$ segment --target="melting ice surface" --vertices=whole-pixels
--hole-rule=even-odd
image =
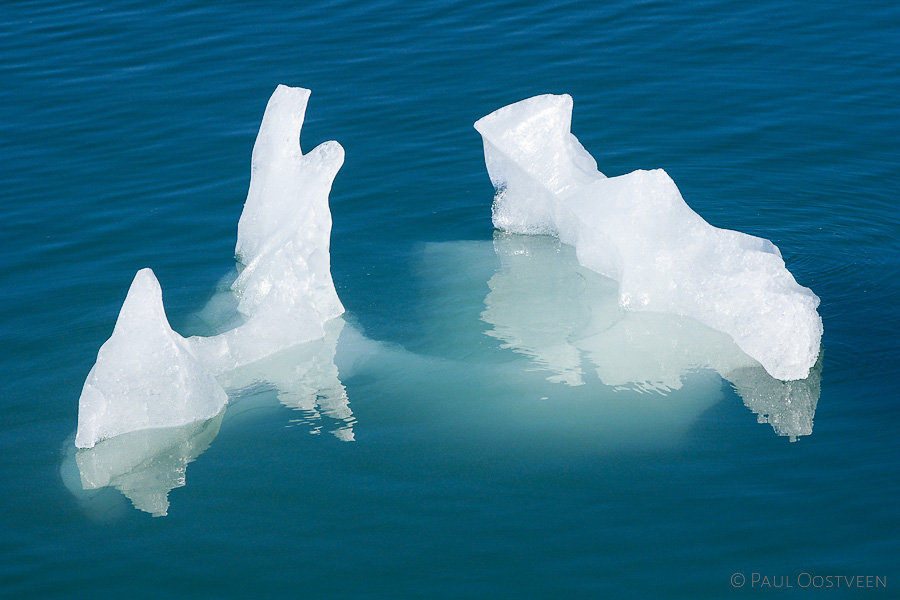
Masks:
[[[742,350],[759,362],[771,376],[785,381],[806,379],[819,356],[823,322],[816,311],[819,300],[810,290],[797,284],[786,268],[777,248],[767,240],[711,226],[687,206],[674,183],[663,170],[639,171],[609,179],[597,170],[596,162],[571,133],[572,98],[568,96],[543,95],[509,105],[477,121],[474,127],[482,134],[488,173],[498,192],[493,209],[493,224],[499,229],[516,233],[557,235],[561,241],[575,247],[578,260],[583,266],[618,281],[618,305],[633,310],[664,312],[690,317],[730,336]]]

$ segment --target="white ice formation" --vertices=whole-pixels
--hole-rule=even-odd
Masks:
[[[123,306],[112,337],[102,347],[80,395],[76,447],[91,448],[100,440],[139,430],[174,427],[210,419],[220,412],[228,400],[216,377],[296,345],[326,336],[325,323],[344,312],[331,278],[329,253],[331,222],[328,199],[334,177],[343,164],[344,152],[338,142],[325,142],[304,156],[300,151],[299,138],[310,90],[280,85],[270,98],[253,151],[251,185],[239,224],[236,254],[243,267],[231,288],[238,299],[241,325],[215,336],[184,338],[172,331],[165,316],[159,284],[149,268],[139,271]]]
[[[618,303],[626,309],[672,313],[693,318],[732,337],[740,349],[760,363],[771,376],[784,381],[805,379],[818,358],[823,324],[816,310],[820,299],[807,288],[800,286],[786,268],[778,249],[768,240],[711,226],[687,206],[673,180],[662,170],[644,171],[608,178],[598,171],[596,162],[571,133],[572,98],[567,95],[541,95],[501,108],[474,123],[483,138],[486,165],[492,182],[498,191],[493,208],[493,221],[496,228],[515,233],[556,235],[563,243],[574,246],[580,264],[619,282]]]
[[[211,420],[192,422],[182,426],[136,430],[103,440],[89,448],[66,448],[61,472],[64,482],[88,512],[101,517],[112,510],[116,495],[105,493],[103,488],[115,488],[131,500],[134,507],[156,516],[166,515],[169,507],[168,491],[185,485],[188,465],[207,449],[224,422],[233,427],[267,416],[284,417],[283,405],[296,411],[288,426],[308,429],[313,434],[330,433],[341,441],[353,441],[355,420],[335,363],[338,338],[350,336],[350,345],[366,344],[368,351],[351,350],[353,359],[379,351],[380,347],[356,332],[339,317],[325,324],[326,337],[297,345],[253,363],[225,373],[217,378],[229,397],[229,405]],[[226,316],[224,311],[216,316]]]

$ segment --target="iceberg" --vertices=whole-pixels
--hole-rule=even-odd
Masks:
[[[165,315],[159,283],[149,268],[137,272],[112,335],[102,347],[80,395],[76,447],[91,448],[99,441],[134,431],[177,427],[211,419],[222,411],[229,398],[216,378],[296,345],[327,337],[326,323],[344,313],[330,273],[330,247],[331,218],[328,199],[334,177],[343,164],[344,150],[337,142],[325,142],[304,156],[298,143],[310,90],[279,85],[269,100],[252,154],[251,179],[247,200],[239,222],[236,255],[241,265],[229,292],[236,298],[237,315],[215,335],[184,338],[171,329]],[[339,397],[334,410],[350,420],[349,408],[341,408]],[[217,307],[229,304],[218,294]],[[340,434],[352,439],[352,432]]]
[[[567,95],[541,95],[502,108],[478,120],[474,126],[483,138],[486,167],[497,192],[492,209],[494,227],[511,233],[556,235],[563,243],[574,246],[578,260],[584,267],[618,281],[618,305],[627,310],[663,312],[689,317],[730,336],[741,350],[760,363],[771,376],[782,381],[807,379],[820,353],[822,322],[816,310],[820,299],[809,289],[799,285],[786,267],[778,248],[768,240],[710,225],[686,204],[674,182],[663,170],[643,171],[608,178],[597,170],[597,163],[571,132],[572,98]]]
[[[289,427],[308,427],[310,433],[319,434],[326,430],[341,442],[354,441],[353,427],[355,420],[345,388],[339,379],[335,356],[339,339],[350,359],[354,361],[381,351],[381,346],[365,338],[338,317],[325,324],[325,338],[297,345],[219,376],[218,381],[228,394],[229,405],[212,419],[171,427],[135,430],[102,440],[91,448],[76,448],[70,439],[64,449],[60,472],[66,486],[89,514],[107,519],[116,504],[110,489],[118,490],[138,509],[154,516],[165,516],[169,509],[169,491],[186,485],[187,467],[206,450],[219,433],[221,426],[239,428],[248,422],[275,415],[283,419],[284,407],[297,411],[299,417],[290,419]],[[216,316],[228,316],[224,311]]]

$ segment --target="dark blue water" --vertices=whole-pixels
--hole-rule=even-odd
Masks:
[[[726,597],[753,594],[787,581],[791,597],[819,597],[827,580],[841,597],[891,597],[900,583],[898,336],[900,329],[900,223],[895,205],[900,184],[900,5],[888,2],[521,3],[512,1],[407,3],[378,0],[362,2],[256,3],[7,3],[0,14],[0,170],[3,267],[0,271],[2,358],[0,594],[22,598],[100,595],[134,597]],[[732,386],[714,373],[691,373],[670,396],[612,390],[595,378],[576,388],[547,381],[539,366],[490,336],[481,314],[499,263],[492,245],[491,190],[474,121],[502,105],[545,92],[572,94],[575,104],[573,130],[608,176],[656,166],[667,170],[691,206],[712,224],[766,237],[779,246],[795,279],[820,295],[824,352],[812,432],[792,444],[750,410]],[[232,266],[236,229],[249,181],[250,152],[267,99],[279,82],[312,89],[302,148],[334,138],[347,150],[331,194],[333,275],[350,323],[380,348],[365,365],[337,362],[353,415],[353,443],[329,434],[329,415],[288,409],[267,390],[248,391],[245,411],[230,413],[169,496],[168,516],[153,518],[110,487],[88,498],[66,487],[81,386],[112,326],[134,272],[149,265],[158,274],[172,327],[193,334],[194,317]],[[881,589],[846,588],[855,575],[880,576]],[[740,591],[731,586],[735,572],[747,578]]]

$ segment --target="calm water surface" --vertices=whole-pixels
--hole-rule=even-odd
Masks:
[[[827,591],[803,586],[809,576],[879,576],[887,588],[830,590],[841,597],[891,597],[900,583],[897,336],[900,332],[900,221],[897,216],[900,124],[900,5],[884,2],[519,3],[510,1],[409,3],[376,1],[275,4],[14,2],[0,13],[0,96],[3,338],[0,596],[23,597],[121,596],[435,598],[611,597],[724,598],[786,580],[790,597],[819,597]],[[616,383],[586,353],[576,360],[584,385],[566,385],[538,342],[512,336],[502,309],[520,302],[569,326],[560,304],[571,262],[529,273],[537,288],[517,288],[502,237],[495,240],[489,216],[492,194],[474,121],[502,105],[548,91],[574,96],[573,131],[609,176],[644,168],[666,168],[691,206],[712,224],[769,238],[779,246],[793,275],[822,298],[823,356],[815,381],[786,395],[797,402],[785,414],[810,418],[812,427],[793,443],[751,406],[763,383],[694,367],[676,371],[677,386],[650,390]],[[338,387],[289,398],[297,382],[235,383],[234,402],[221,420],[161,445],[175,449],[121,484],[135,503],[113,488],[84,492],[72,443],[80,389],[138,268],[152,267],[161,281],[168,318],[181,333],[203,333],[199,312],[232,268],[236,229],[249,181],[250,152],[267,99],[279,82],[312,89],[302,148],[334,138],[347,150],[331,194],[333,275],[348,314],[345,329],[322,349]],[[667,337],[650,338],[645,374],[659,368]],[[299,354],[267,369],[281,375],[312,360]],[[538,283],[558,275],[562,285],[540,292]],[[742,590],[731,586],[736,572],[747,578]]]

